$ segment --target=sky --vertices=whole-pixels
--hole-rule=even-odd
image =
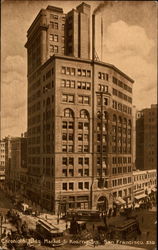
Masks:
[[[156,1],[84,1],[91,6],[91,15],[95,9],[96,19],[96,51],[100,60],[114,65],[128,75],[135,81],[133,87],[133,103],[139,111],[144,108],[149,108],[151,104],[155,104],[157,101],[157,15],[157,5]],[[27,38],[27,31],[36,16],[41,8],[45,8],[49,5],[51,5],[63,8],[64,12],[66,13],[81,3],[81,1],[65,1],[23,0],[19,1],[13,0],[3,0],[1,14],[1,137],[8,136],[19,136],[27,130],[27,61],[25,45]],[[101,17],[103,21],[103,47],[101,52],[100,46],[101,44],[100,29]]]

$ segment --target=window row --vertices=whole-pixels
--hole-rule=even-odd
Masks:
[[[64,109],[64,117],[70,118],[74,118],[74,111],[73,110],[68,108],[69,109]],[[87,119],[89,119],[89,112],[86,110],[84,109],[80,111],[80,118]]]
[[[114,77],[113,76],[112,82],[113,80],[113,83],[124,89],[129,92],[132,93],[132,88],[128,86],[121,81]]]
[[[58,42],[59,38],[60,37],[56,34],[50,34],[49,37],[49,41],[51,41]]]
[[[74,158],[72,157],[63,157],[62,160],[62,164],[67,166],[70,165],[74,165]],[[84,165],[89,165],[89,158],[87,157],[79,157],[78,160],[78,164],[83,166]]]
[[[126,166],[122,167],[116,167],[118,168],[114,167],[112,169],[112,173],[113,175],[125,173],[129,173],[132,172],[132,167],[130,166]]]
[[[112,185],[113,187],[127,184],[132,182],[132,178],[130,177],[127,178],[119,179],[112,180]]]
[[[132,113],[132,108],[129,107],[123,104],[119,103],[118,102],[113,100],[113,105],[112,105],[114,109],[119,110],[120,111],[131,115]]]
[[[74,75],[85,77],[91,77],[91,70],[82,69],[78,69],[70,67],[66,67],[62,66],[61,71],[62,74],[71,75],[76,76]]]
[[[59,49],[60,48],[56,45],[51,45],[50,43],[49,49],[50,55],[53,55],[54,53],[58,53]]]
[[[104,168],[103,169],[99,168],[97,168],[97,176],[102,176],[100,175],[105,176],[109,175],[108,174],[108,169]]]
[[[74,122],[68,121],[63,121],[62,124],[62,128],[65,129],[74,129]],[[83,130],[89,130],[89,123],[85,122],[79,122],[78,125],[78,129]]]
[[[108,100],[109,102],[108,98],[99,96],[97,96],[97,105],[108,105]]]
[[[119,163],[117,164],[124,163],[131,163],[131,159],[133,158],[129,157],[113,157],[112,159],[112,163],[115,164],[116,164]]]
[[[62,169],[62,176],[66,177],[70,176],[74,176],[74,169]],[[89,169],[78,169],[77,177],[78,176],[89,176]]]
[[[50,21],[50,27],[53,29],[58,30],[59,28],[59,23]],[[65,25],[63,23],[61,26],[61,30],[64,30]]]
[[[126,147],[128,146],[125,147],[117,146],[117,148],[115,144],[113,147],[112,145],[112,153],[118,153],[127,154],[131,154],[131,147]]]
[[[113,88],[113,95],[114,95],[120,98],[126,100],[124,101],[129,101],[127,102],[132,103],[132,98],[119,91],[118,90]]]
[[[98,86],[98,90],[104,92],[108,92],[108,86],[99,84]]]
[[[63,94],[62,97],[62,102],[67,103],[74,103],[75,100],[74,95],[68,94]],[[78,99],[78,103],[83,104],[89,105],[90,103],[90,97],[88,96],[80,96],[79,94]]]
[[[107,73],[100,72],[98,72],[98,79],[105,80],[107,80],[108,82],[109,76]]]
[[[88,153],[89,151],[89,145],[78,145],[78,152],[83,153]],[[72,145],[62,145],[62,152],[74,152],[74,146]]]
[[[62,190],[74,190],[74,184],[76,183],[70,182],[68,183],[63,183],[62,186]],[[81,190],[85,189],[88,190],[89,188],[89,182],[78,182],[78,189]]]

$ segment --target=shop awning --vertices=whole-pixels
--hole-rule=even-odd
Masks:
[[[117,197],[114,202],[119,205],[122,205],[127,203],[121,198],[121,197]]]
[[[144,194],[140,194],[142,195],[136,195],[134,198],[138,200],[146,197],[148,195]]]

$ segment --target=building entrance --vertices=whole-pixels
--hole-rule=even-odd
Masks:
[[[106,212],[108,209],[108,201],[106,197],[105,196],[101,196],[98,200],[97,205],[97,210],[104,212]]]

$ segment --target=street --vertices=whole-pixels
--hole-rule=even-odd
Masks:
[[[149,250],[153,250],[156,245],[156,207],[152,207],[154,208],[148,210],[146,209],[141,209],[137,211],[133,211],[131,216],[137,216],[137,219],[139,222],[140,229],[141,233],[135,240],[131,242],[126,242],[124,241],[120,242],[116,242],[120,244],[115,245],[115,249],[119,249],[122,250],[124,245],[128,245],[128,249],[130,249],[130,247],[136,247],[133,249],[140,248],[144,248]],[[56,226],[57,226],[64,231],[65,231],[66,227],[65,226],[66,222],[64,220],[60,220],[58,225],[57,221],[57,217],[55,215],[45,214],[41,214],[40,217],[34,217],[30,215],[26,215],[21,212],[18,211],[18,215],[19,214],[21,219],[27,223],[29,228],[31,229],[35,229],[36,223],[39,219],[44,219]],[[0,191],[0,211],[3,216],[6,214],[7,210],[13,208],[13,205],[9,199],[4,193],[1,189]],[[116,224],[125,221],[125,217],[123,216],[117,216],[113,217],[107,218],[107,225],[115,223]],[[92,221],[90,222],[86,222],[87,226],[87,230],[92,233],[96,230],[97,232],[97,224],[99,223],[95,223]],[[10,224],[3,221],[3,227],[5,227],[9,230],[13,229],[15,227],[14,226]],[[69,249],[71,248],[72,250],[76,249],[76,247],[72,245],[73,246],[68,245],[70,246],[66,246],[58,247],[59,250]],[[43,246],[37,246],[36,249],[39,250],[47,250],[54,249],[49,247]],[[110,244],[107,248],[107,244],[106,246],[106,250],[107,249],[112,249],[112,244]],[[86,249],[91,249],[87,246],[83,246],[85,250]],[[81,245],[78,249],[82,249]],[[95,245],[96,249],[100,249],[96,246]],[[101,249],[104,249],[104,246],[102,246]],[[101,221],[100,224],[104,224]]]

